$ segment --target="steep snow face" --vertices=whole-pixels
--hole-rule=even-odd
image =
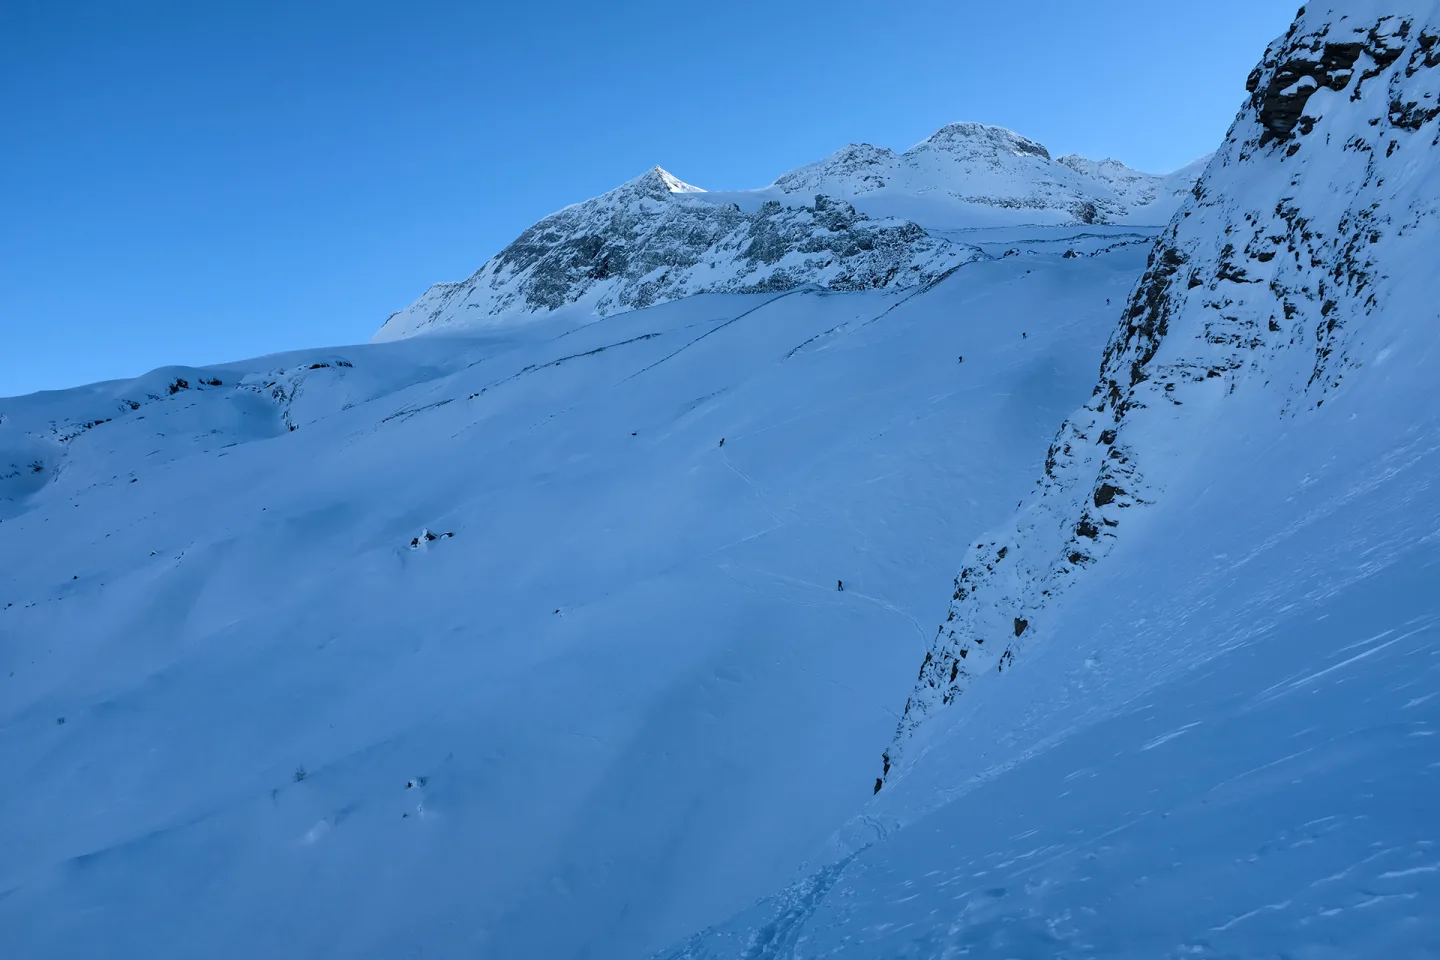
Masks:
[[[980,679],[1005,672],[1025,649],[1056,635],[1056,606],[1075,580],[1101,566],[1119,539],[1171,496],[1170,488],[1196,464],[1225,454],[1206,440],[1227,437],[1259,415],[1277,432],[1314,430],[1319,411],[1359,373],[1375,389],[1384,372],[1361,369],[1391,355],[1398,343],[1429,351],[1434,335],[1425,325],[1440,291],[1435,272],[1423,266],[1434,256],[1440,178],[1435,175],[1440,86],[1440,23],[1428,3],[1411,14],[1365,13],[1360,3],[1343,9],[1313,4],[1268,51],[1246,85],[1251,94],[1218,154],[1156,246],[1105,353],[1094,397],[1063,425],[1050,450],[1036,491],[1013,522],[978,540],[955,582],[949,613],[928,653],[883,768],[887,776],[921,723]]]
[[[1044,146],[1007,129],[973,123],[948,125],[902,154],[868,145],[850,145],[820,162],[790,172],[775,182],[775,189],[785,194],[823,193],[847,199],[868,213],[909,217],[929,228],[948,229],[1016,223],[1163,223],[1168,220],[1200,171],[1191,167],[1166,177],[1141,173],[1112,160],[1097,162],[1071,155],[1055,160]]]
[[[392,315],[374,339],[382,341],[450,328],[484,325],[509,316],[531,316],[575,303],[603,316],[705,293],[783,292],[807,285],[835,291],[923,287],[979,254],[973,247],[931,236],[911,222],[871,219],[844,202],[815,195],[808,206],[765,202],[757,212],[744,212],[737,204],[705,202],[702,193],[657,167],[611,192],[565,209],[538,222],[466,281],[435,285],[408,309]]]
[[[18,789],[0,790],[0,922],[6,958],[635,958],[734,912],[776,887],[870,796],[869,774],[892,729],[965,537],[1002,521],[1038,469],[1054,424],[1085,397],[1117,303],[1145,267],[1144,237],[1089,229],[1004,235],[980,258],[926,289],[698,296],[583,324],[583,305],[462,337],[428,337],[280,356],[0,401],[0,463],[19,467],[0,492],[0,768]]]

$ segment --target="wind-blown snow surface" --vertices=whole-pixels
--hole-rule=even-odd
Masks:
[[[1148,235],[1102,228],[975,237],[979,258],[926,290],[702,296],[578,326],[568,313],[463,339],[434,337],[276,357],[0,401],[0,770],[0,921],[6,957],[638,957],[723,918],[783,884],[869,796],[874,757],[888,739],[968,533],[998,524],[1025,492],[1057,420],[1084,398],[1116,304],[1142,271]]]
[[[1189,202],[1163,234],[1108,346],[1093,398],[1063,425],[1032,494],[1013,521],[975,539],[884,764],[878,799],[835,838],[833,864],[666,955],[672,957],[1432,957],[1440,954],[1440,404],[1434,391],[1440,285],[1432,266],[1440,235],[1440,8],[1434,3],[1309,4],[1248,80],[1251,97]]]
[[[525,320],[574,304],[599,317],[704,293],[778,292],[806,287],[837,291],[918,289],[976,256],[965,230],[1039,224],[1165,224],[1202,170],[1198,162],[1165,177],[1141,173],[1110,159],[1099,163],[1071,155],[1054,161],[1045,147],[1003,128],[965,122],[948,126],[902,154],[868,145],[850,145],[825,160],[788,173],[766,189],[707,193],[656,167],[616,189],[543,218],[464,281],[435,284],[411,306],[392,315],[376,335],[376,341]]]

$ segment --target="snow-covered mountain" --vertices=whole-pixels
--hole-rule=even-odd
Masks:
[[[1164,224],[1201,169],[1194,164],[1166,177],[1138,173],[1110,159],[1099,163],[1072,156],[1053,161],[1045,147],[1002,128],[965,123],[949,125],[903,154],[867,145],[851,145],[818,163],[790,172],[763,190],[707,193],[656,167],[608,193],[564,209],[538,222],[463,282],[435,284],[411,306],[392,315],[376,335],[378,341],[536,316],[575,303],[600,317],[698,294],[782,291],[808,286],[835,291],[879,288],[917,289],[978,255],[973,246],[940,231],[1022,224]]]
[[[410,307],[391,316],[375,337],[381,341],[442,329],[472,327],[513,315],[532,316],[575,303],[603,316],[705,293],[782,292],[808,286],[835,291],[916,288],[930,283],[979,255],[975,247],[931,236],[912,222],[870,219],[847,203],[816,195],[809,203],[785,206],[774,200],[747,214],[735,203],[714,203],[700,198],[703,193],[656,167],[615,190],[542,219],[464,282],[435,285]]]
[[[903,216],[914,214],[928,227],[992,226],[1007,223],[1125,223],[1161,225],[1169,220],[1208,158],[1165,177],[1142,173],[1113,160],[1096,162],[1072,154],[1055,159],[1044,146],[1007,129],[974,123],[955,123],[947,126],[903,153],[867,144],[851,144],[817,163],[797,169],[777,179],[774,188],[785,195],[827,194],[856,202],[863,210]]]
[[[1001,522],[1038,468],[1055,423],[1084,397],[1116,303],[1143,269],[1147,237],[1086,229],[1033,232],[1016,256],[1012,236],[927,290],[703,295],[581,324],[582,306],[476,334],[309,351],[0,401],[0,570],[0,768],[17,788],[0,789],[0,921],[6,958],[640,957],[772,891],[869,797],[874,756],[889,737],[963,538]]]
[[[0,894],[5,957],[293,957],[776,960],[856,957],[1432,957],[1440,940],[1440,591],[1440,416],[1433,251],[1440,247],[1440,11],[1433,0],[1313,3],[1265,54],[1234,127],[1198,182],[1182,171],[1168,187],[1110,164],[1050,159],[1008,132],[956,128],[925,151],[861,156],[822,191],[705,194],[659,171],[544,220],[478,273],[370,344],[308,351],[0,400]],[[1165,227],[1075,222],[1071,175],[1119,220],[1191,191]],[[943,146],[992,185],[960,197],[925,191]]]

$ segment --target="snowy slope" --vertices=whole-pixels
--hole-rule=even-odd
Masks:
[[[1196,164],[1164,177],[1141,173],[1109,159],[1098,163],[1073,156],[1053,160],[1044,147],[1005,129],[967,123],[949,125],[903,154],[867,145],[851,145],[818,163],[792,171],[764,189],[707,193],[657,167],[608,193],[564,209],[538,222],[464,281],[435,284],[411,306],[392,315],[374,338],[378,341],[529,319],[575,303],[592,316],[605,316],[703,293],[777,292],[808,286],[835,291],[883,288],[915,290],[975,256],[968,237],[946,237],[944,232],[1021,225],[1113,224],[1157,226],[1166,222],[1201,170]]]
[[[469,281],[433,292],[372,344],[280,356],[0,401],[0,691],[0,923],[7,957],[785,958],[814,957],[1430,957],[1440,952],[1440,599],[1440,400],[1435,396],[1440,20],[1436,2],[1313,4],[1265,55],[1234,128],[1197,185],[1185,170],[1158,184],[1112,165],[1048,157],[989,127],[955,132],[944,146],[1001,185],[973,196],[1039,198],[1031,206],[942,197],[877,153],[843,175],[853,185],[884,166],[885,186],[829,198],[701,194],[660,171],[547,219]],[[1062,212],[1074,175],[1133,211],[1194,188],[1164,232],[1115,224],[1025,225]],[[914,217],[869,206],[882,195],[918,204]]]
[[[873,759],[890,734],[965,536],[1001,522],[1038,468],[1055,422],[1083,399],[1116,304],[1144,268],[1144,237],[1086,229],[1010,233],[979,244],[990,252],[925,290],[706,295],[578,325],[582,306],[464,338],[423,337],[188,370],[0,401],[0,465],[15,463],[0,498],[0,760],[11,788],[0,791],[0,924],[9,957],[640,957],[775,890],[868,798]]]
[[[670,958],[1043,956],[1052,957],[1433,957],[1440,945],[1440,591],[1440,400],[1435,396],[1437,279],[1431,266],[1440,236],[1440,4],[1355,2],[1309,4],[1249,78],[1250,98],[1204,177],[1159,241],[1107,347],[1093,398],[1065,422],[1016,518],[973,540],[944,622],[928,649],[871,803],[833,840],[829,865],[662,955]]]

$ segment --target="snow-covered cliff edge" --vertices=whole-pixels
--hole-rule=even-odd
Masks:
[[[1246,84],[1250,95],[1216,157],[1155,247],[1105,352],[1092,399],[1062,424],[1033,493],[1012,522],[977,540],[956,579],[949,611],[927,653],[875,786],[878,792],[929,717],[984,677],[1004,673],[1030,645],[1056,635],[1055,610],[1073,581],[1098,564],[1199,456],[1200,438],[1238,427],[1234,417],[1260,407],[1277,420],[1305,420],[1389,342],[1440,298],[1433,269],[1440,182],[1433,173],[1440,128],[1440,19],[1433,4],[1411,4],[1414,12],[1400,16],[1374,3],[1310,6],[1268,50]]]

